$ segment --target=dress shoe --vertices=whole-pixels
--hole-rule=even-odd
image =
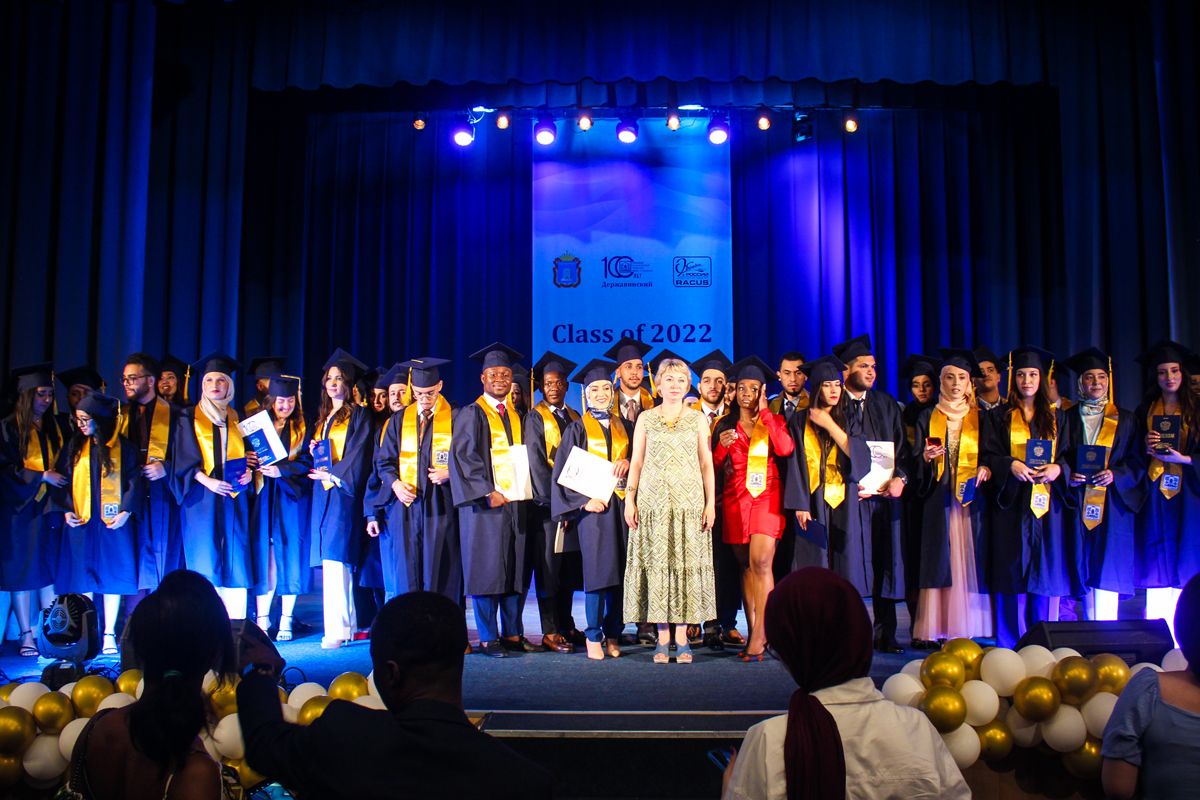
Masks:
[[[481,642],[480,649],[480,653],[486,656],[497,658],[503,658],[507,656],[505,650],[498,641],[493,641],[489,642]]]
[[[702,646],[715,650],[723,650],[724,646],[719,629],[705,629]]]
[[[617,658],[621,656],[621,650],[616,640],[612,639],[606,639],[604,642],[604,648],[608,657],[613,658]]]
[[[700,645],[703,639],[703,633],[701,625],[686,625],[686,634],[689,645],[696,646]]]
[[[721,638],[722,642],[727,646],[744,648],[747,644],[746,640],[736,628],[731,627],[722,631]]]
[[[573,628],[564,634],[564,638],[569,642],[577,647],[581,647],[585,645],[587,640],[585,634],[577,628]]]
[[[880,636],[875,641],[875,649],[881,653],[890,654],[902,654],[906,651],[900,645],[894,636]]]
[[[572,654],[575,650],[575,646],[562,635],[556,634],[547,634],[543,636],[541,646],[543,650],[564,654]]]
[[[639,639],[635,634],[622,633],[618,638],[619,644],[626,646],[636,646],[640,644]]]
[[[531,653],[536,652],[540,649],[531,643],[523,635],[516,637],[505,637],[501,639],[501,643],[504,649],[510,652],[516,652]]]
[[[656,626],[651,623],[639,623],[637,626],[637,639],[638,643],[643,644],[653,645],[657,644],[657,633]]]
[[[938,643],[934,641],[919,639],[913,639],[911,642],[911,646],[914,650],[923,651],[934,651],[939,649]]]

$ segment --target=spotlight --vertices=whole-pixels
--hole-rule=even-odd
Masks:
[[[666,117],[666,125],[669,130],[676,131],[680,129],[681,125],[681,121],[679,111],[677,108],[669,108]]]
[[[771,120],[770,111],[764,106],[760,106],[757,112],[757,119],[756,123],[759,130],[766,131],[771,127]]]
[[[425,130],[427,123],[427,114],[424,112],[418,112],[414,115],[413,126],[415,130],[420,131]]]
[[[503,130],[507,129],[510,127],[512,116],[512,111],[508,108],[498,110],[496,118],[496,128]]]
[[[636,120],[631,117],[623,117],[616,127],[617,138],[623,143],[630,144],[636,142],[638,135],[638,126]]]
[[[590,108],[580,108],[578,115],[577,124],[580,130],[585,132],[591,129],[593,124],[593,120],[592,113]]]
[[[858,129],[858,122],[856,118],[852,113],[845,118],[844,124],[844,128],[847,133],[855,133]]]
[[[707,129],[709,142],[715,145],[725,144],[729,137],[729,131],[728,124],[720,114],[714,114],[712,117]]]
[[[466,122],[460,122],[455,124],[452,130],[452,138],[455,144],[461,147],[466,147],[472,144],[474,140],[474,130],[472,126]]]
[[[801,112],[795,112],[793,116],[792,129],[792,134],[794,142],[799,143],[812,139],[813,135],[813,126],[808,114]]]
[[[545,146],[553,144],[556,139],[556,126],[552,118],[548,115],[542,115],[536,125],[534,131],[536,140],[538,144]]]

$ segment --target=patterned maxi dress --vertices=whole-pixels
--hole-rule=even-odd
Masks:
[[[704,489],[697,449],[698,438],[708,436],[708,423],[702,413],[686,408],[673,427],[664,422],[658,407],[641,413],[646,437],[645,454],[637,491],[638,528],[629,532],[624,590],[624,617],[627,622],[650,622],[697,623],[715,618],[716,611],[711,532],[703,531]]]

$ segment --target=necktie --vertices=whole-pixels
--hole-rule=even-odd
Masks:
[[[860,432],[863,419],[863,400],[856,400],[852,399],[850,407],[849,422],[849,426],[852,432],[856,433]]]
[[[503,420],[506,416],[506,408],[504,403],[498,403],[496,407],[496,411]]]
[[[636,399],[631,399],[626,402],[625,409],[625,418],[631,422],[635,421],[640,410],[640,402]]]
[[[426,410],[420,413],[418,431],[418,444],[423,441],[424,435],[431,417],[432,413],[430,410]]]
[[[790,419],[795,409],[795,403],[790,400],[785,400],[784,405],[784,414],[786,419]]]
[[[711,424],[717,418],[717,414],[715,411],[707,412],[708,417]]]
[[[560,427],[564,427],[569,423],[569,419],[564,408],[558,408],[553,413],[559,423]]]

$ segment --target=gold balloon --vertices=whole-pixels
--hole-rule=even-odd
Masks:
[[[1082,746],[1077,750],[1062,755],[1063,765],[1071,775],[1084,780],[1093,780],[1099,777],[1102,764],[1101,747],[1102,741],[1089,735]]]
[[[278,686],[278,691],[280,698],[282,704],[287,704],[288,700],[288,693],[282,686]]]
[[[14,756],[20,756],[29,746],[37,734],[37,730],[32,714],[24,709],[16,706],[8,706],[0,710],[0,754]]]
[[[10,702],[11,692],[21,684],[14,682],[3,685],[0,689],[0,699],[7,703]]]
[[[33,718],[43,733],[55,735],[59,734],[65,726],[75,718],[75,712],[70,698],[59,692],[54,691],[41,695],[35,702],[32,709]]]
[[[925,658],[920,668],[920,678],[923,684],[927,689],[937,686],[945,686],[956,690],[961,688],[966,679],[966,668],[962,660],[956,656],[945,652],[935,652]]]
[[[958,657],[963,663],[966,670],[966,680],[975,680],[979,679],[980,664],[983,656],[983,650],[981,646],[969,638],[957,638],[947,641],[941,651]]]
[[[356,672],[348,672],[340,675],[333,680],[328,689],[328,694],[331,698],[352,701],[369,693],[369,686],[366,677]]]
[[[117,691],[136,697],[137,688],[143,677],[142,671],[137,669],[132,669],[122,672],[116,681]]]
[[[244,759],[223,759],[222,763],[236,772],[240,784],[243,788],[248,790],[253,788],[264,782],[267,778],[251,769]]]
[[[0,755],[0,788],[8,789],[17,786],[24,778],[22,759],[19,755]]]
[[[1024,679],[1019,683],[1014,691],[1013,704],[1021,716],[1030,721],[1043,722],[1053,716],[1061,704],[1061,697],[1058,689],[1052,681],[1040,676],[1032,676]]]
[[[1114,654],[1106,653],[1094,656],[1091,660],[1096,669],[1097,675],[1097,691],[1119,695],[1127,683],[1130,677],[1130,668],[1122,658]]]
[[[213,688],[210,697],[214,712],[219,720],[237,711],[236,683],[216,683]]]
[[[310,725],[323,714],[327,707],[334,699],[326,695],[312,697],[307,700],[300,709],[297,720],[300,725],[305,726]]]
[[[94,715],[100,703],[108,696],[114,693],[115,688],[110,680],[98,675],[88,675],[78,681],[73,688],[71,697],[78,717],[90,717]]]
[[[995,720],[976,729],[981,743],[981,756],[985,761],[992,762],[1003,760],[1012,752],[1014,745],[1014,738],[1006,723],[1000,720]]]
[[[920,710],[924,712],[940,733],[947,733],[956,729],[964,723],[966,715],[966,703],[959,690],[946,686],[934,686],[925,693],[919,704]]]
[[[1051,679],[1059,691],[1063,703],[1075,706],[1080,706],[1093,696],[1098,691],[1098,679],[1096,667],[1090,660],[1081,656],[1070,656],[1059,661],[1053,669]]]

